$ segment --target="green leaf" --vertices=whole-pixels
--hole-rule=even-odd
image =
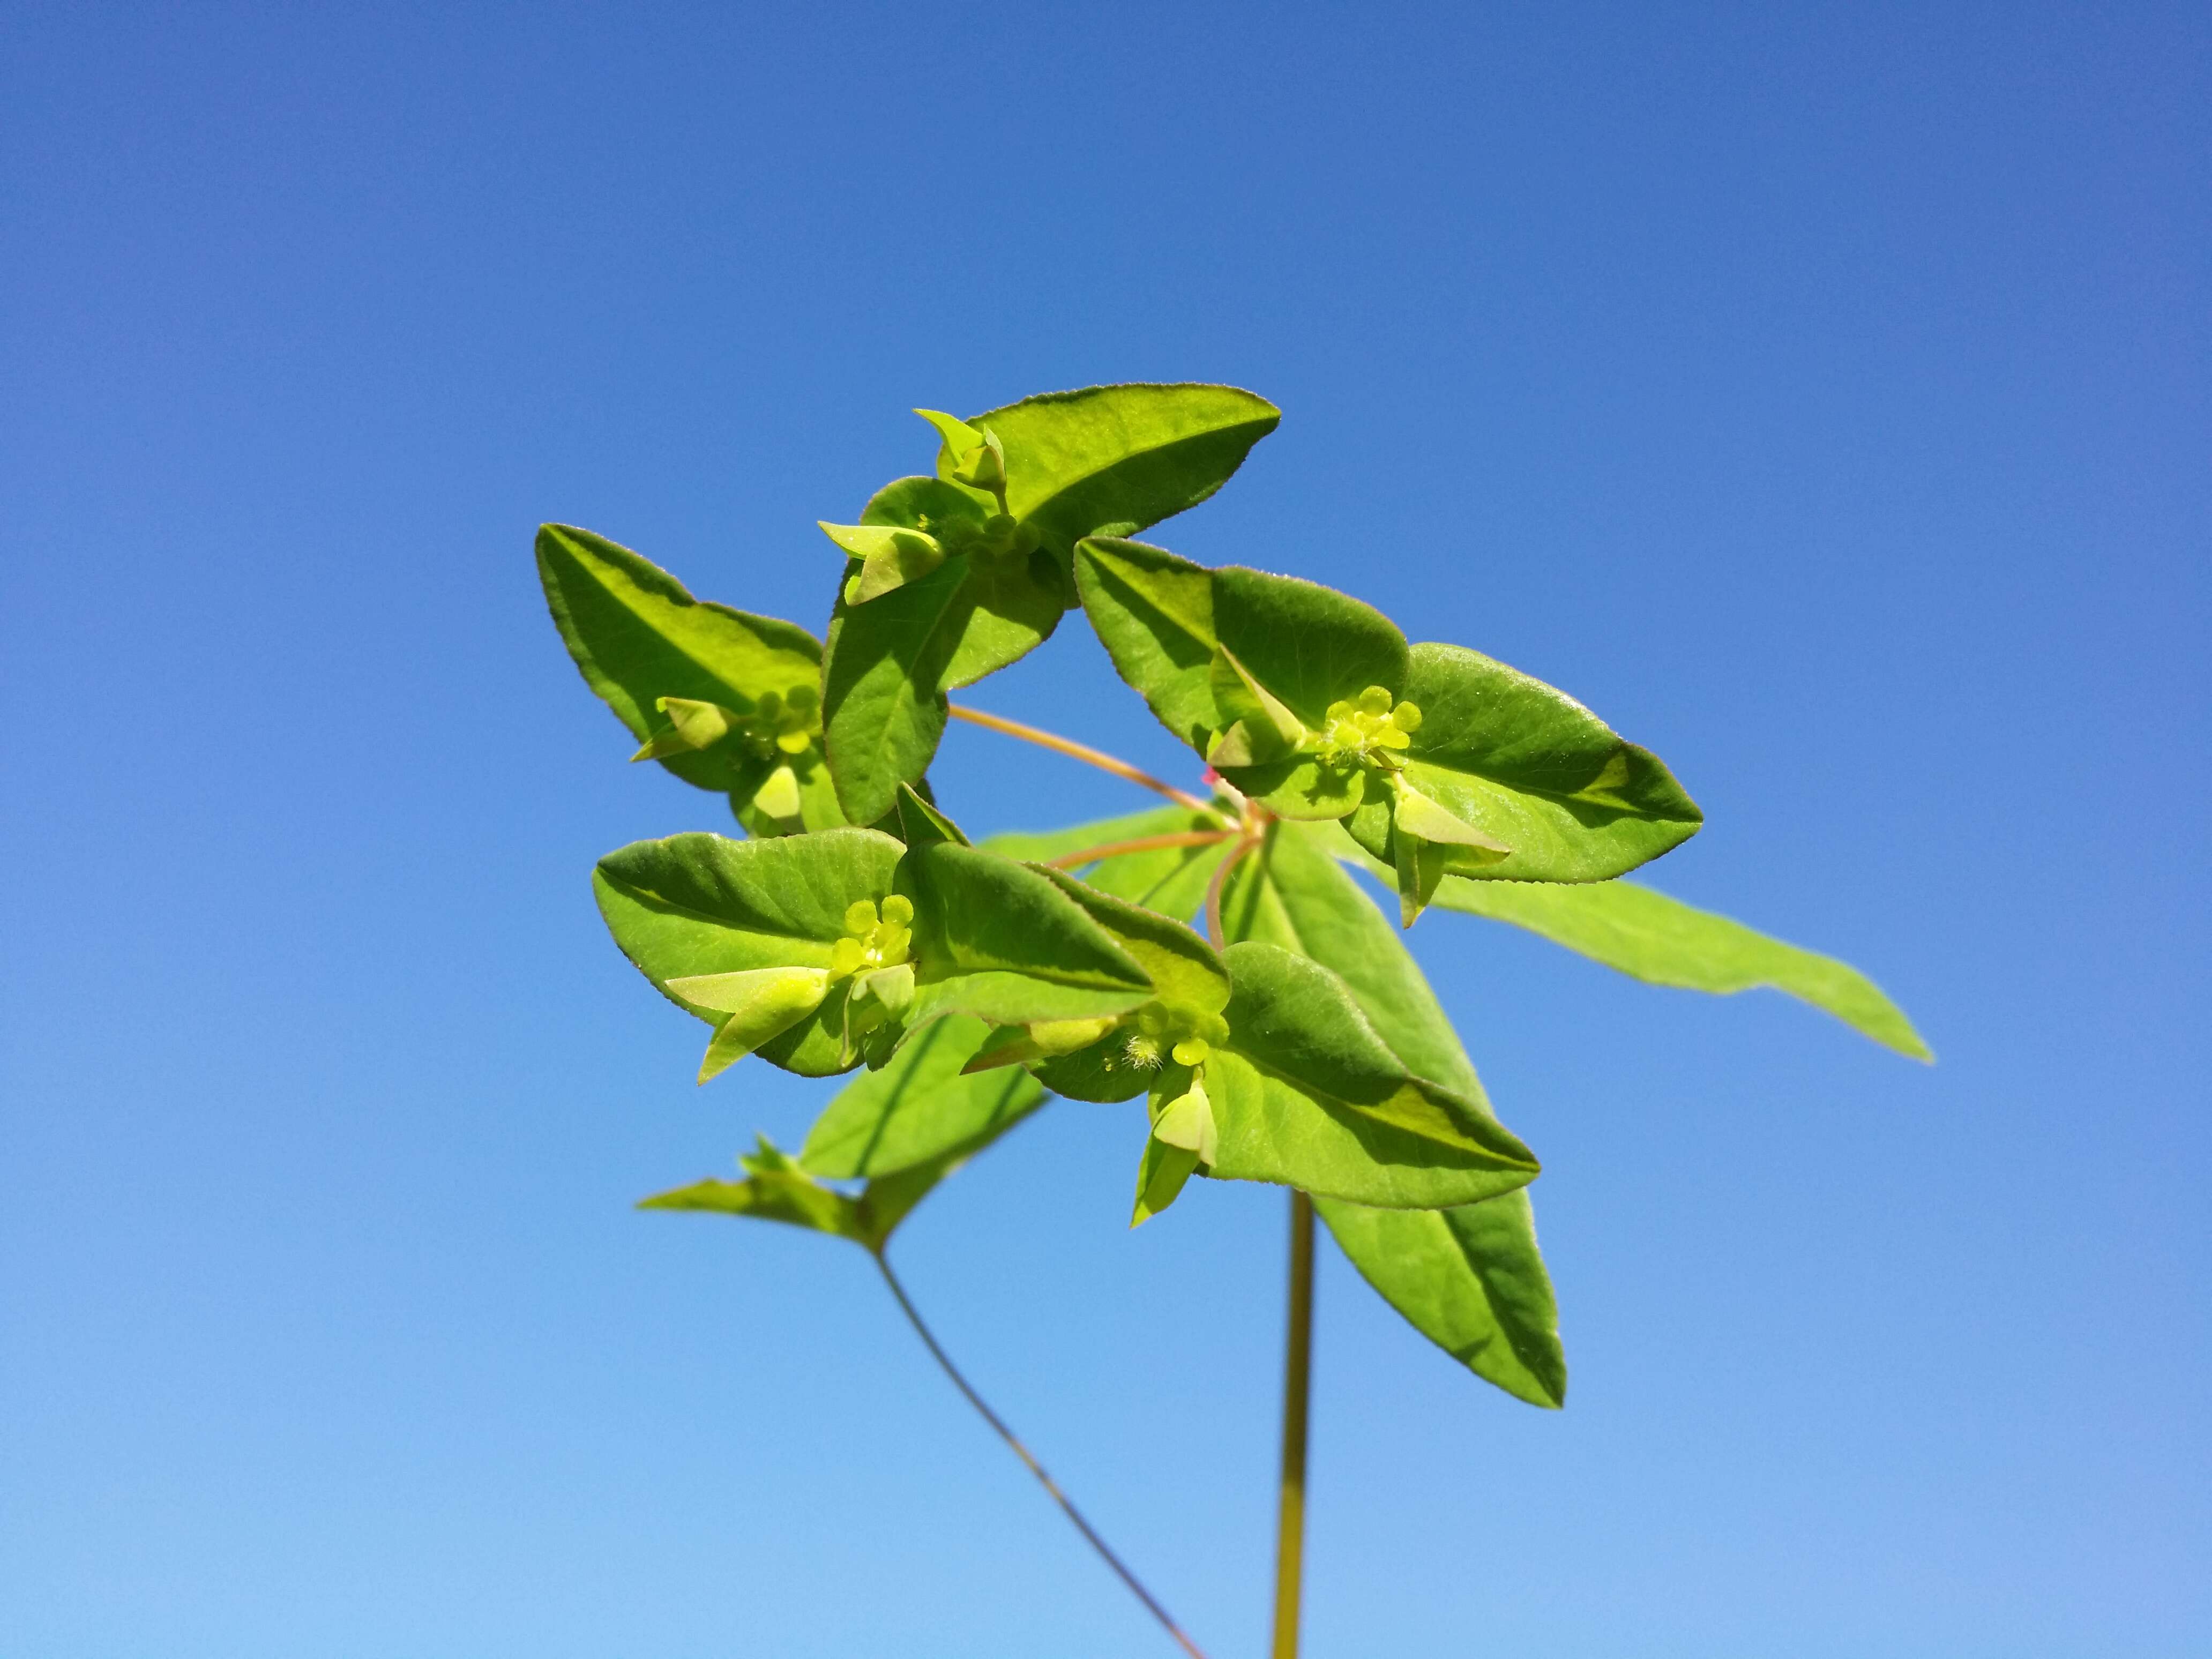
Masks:
[[[826,969],[774,967],[671,979],[663,988],[695,1013],[725,1015],[702,1061],[697,1080],[701,1085],[793,1027],[820,1006],[829,992],[830,976]]]
[[[1206,1064],[1206,1079],[1218,1127],[1218,1159],[1207,1173],[1216,1178],[1264,1182],[1384,1207],[1432,1208],[1474,1202],[1532,1181],[1533,1170],[1508,1168],[1386,1122],[1259,1067],[1233,1051],[1217,1051]]]
[[[1564,1399],[1565,1369],[1550,1282],[1538,1249],[1528,1194],[1523,1189],[1449,1211],[1382,1210],[1322,1200],[1317,1206],[1357,1267],[1408,1320],[1486,1381],[1539,1405],[1559,1405]],[[1341,842],[1326,827],[1284,824],[1233,874],[1224,903],[1224,924],[1232,937],[1261,939],[1311,956],[1339,973],[1381,1037],[1411,1071],[1444,1085],[1486,1113],[1489,1108],[1474,1066],[1401,936],[1328,848]],[[1483,892],[1521,890],[1492,884]]]
[[[963,1076],[961,1068],[977,1054],[991,1029],[981,1020],[957,1016],[939,1021],[921,1030],[881,1070],[866,1073],[846,1086],[830,1103],[810,1131],[799,1161],[817,1175],[831,1177],[880,1176],[922,1164],[1002,1133],[1035,1109],[1044,1098],[1041,1086],[1018,1066]]]
[[[1077,540],[1109,526],[1118,534],[1131,534],[1206,500],[1237,471],[1254,445],[1278,425],[1280,410],[1252,393],[1225,386],[1121,384],[1038,396],[972,417],[965,424],[973,430],[990,429],[1004,449],[1008,511],[1018,523],[1035,530],[1064,564]],[[939,476],[950,478],[957,459],[949,443],[939,451]]]
[[[1234,992],[1227,1012],[1230,1051],[1209,1058],[1204,1073],[1218,1130],[1219,1156],[1211,1170],[1216,1176],[1276,1182],[1315,1194],[1389,1207],[1440,1207],[1480,1200],[1526,1185],[1538,1171],[1533,1154],[1479,1107],[1438,1084],[1414,1077],[1382,1041],[1341,980],[1320,964],[1273,946],[1249,943],[1232,945],[1225,955]]]
[[[636,554],[586,530],[548,524],[537,535],[537,562],[552,618],[585,680],[641,741],[658,749],[679,726],[659,707],[664,697],[716,705],[744,715],[766,697],[816,696],[820,682],[822,647],[811,634],[794,624],[696,599],[674,577]],[[742,818],[759,790],[781,767],[793,767],[808,829],[843,824],[816,738],[798,755],[750,745],[735,735],[703,750],[679,746],[653,757],[695,787],[730,793]]]
[[[1339,975],[1382,1041],[1416,1074],[1442,1084],[1486,1112],[1490,1109],[1477,1075],[1419,968],[1395,929],[1354,878],[1326,849],[1343,843],[1332,827],[1286,823],[1276,825],[1262,845],[1239,864],[1225,885],[1222,908],[1224,934],[1231,940],[1267,944],[1310,957]]]
[[[1435,900],[1440,907],[1512,923],[1645,982],[1727,994],[1760,987],[1778,989],[1830,1013],[1871,1039],[1911,1058],[1932,1061],[1933,1054],[1903,1011],[1863,974],[1839,960],[1786,944],[1719,915],[1698,909],[1638,884],[1623,881],[1578,885],[1481,883],[1447,878]]]
[[[1437,644],[1408,647],[1396,629],[1372,609],[1318,585],[1235,568],[1212,571],[1139,543],[1092,538],[1077,550],[1076,580],[1086,611],[1119,671],[1173,732],[1212,759],[1232,785],[1285,817],[1345,817],[1356,841],[1401,872],[1409,921],[1443,872],[1527,880],[1602,880],[1661,854],[1696,831],[1702,815],[1662,763],[1556,690],[1469,650]],[[1383,729],[1363,731],[1356,716],[1369,702]],[[1401,835],[1411,842],[1402,861],[1395,845]]]
[[[1413,647],[1402,696],[1421,711],[1398,778],[1418,793],[1420,815],[1441,811],[1492,845],[1444,846],[1443,870],[1480,880],[1586,882],[1608,879],[1664,853],[1697,832],[1703,816],[1663,764],[1648,750],[1624,741],[1586,708],[1548,685],[1474,652],[1448,645],[1425,643]],[[1373,794],[1346,823],[1355,842],[1395,869],[1394,796]],[[1399,825],[1421,821],[1400,807]],[[1437,833],[1424,838],[1439,843],[1457,838]]]
[[[1270,760],[1270,753],[1297,739],[1282,718],[1285,713],[1310,734],[1321,732],[1331,706],[1377,685],[1395,695],[1407,672],[1407,646],[1399,629],[1374,609],[1318,583],[1233,567],[1213,571],[1139,542],[1094,537],[1077,550],[1075,580],[1086,611],[1121,676],[1140,693],[1169,730],[1214,762],[1245,793],[1290,817],[1340,817],[1361,799],[1357,769],[1326,765],[1311,755]]]
[[[739,1158],[748,1178],[736,1182],[710,1179],[641,1200],[639,1208],[716,1212],[774,1220],[848,1240],[879,1256],[896,1228],[928,1193],[1008,1125],[1001,1125],[940,1157],[869,1181],[859,1195],[850,1195],[825,1186],[762,1137],[756,1154]]]
[[[1066,605],[1065,580],[1048,554],[985,549],[981,511],[953,486],[931,478],[900,479],[877,494],[861,514],[862,525],[920,528],[939,538],[949,551],[931,573],[855,605],[841,592],[833,613],[823,673],[825,742],[836,793],[848,818],[871,823],[892,810],[898,785],[919,781],[942,738],[947,694],[1018,659],[1050,635]],[[860,574],[860,561],[848,562],[848,580]]]
[[[773,1220],[843,1238],[872,1249],[854,1198],[821,1185],[762,1136],[757,1153],[739,1160],[749,1174],[742,1182],[707,1180],[647,1198],[637,1207],[649,1209],[708,1211]]]
[[[1319,1206],[1361,1271],[1413,1322],[1486,1380],[1539,1404],[1556,1404],[1564,1392],[1565,1363],[1552,1316],[1550,1285],[1537,1246],[1525,1188],[1449,1211],[1376,1209],[1324,1199]],[[1481,1113],[1490,1110],[1474,1068],[1400,935],[1333,854],[1357,854],[1329,826],[1283,823],[1233,872],[1224,896],[1224,928],[1231,940],[1264,942],[1311,957],[1337,973],[1380,1037],[1409,1071],[1446,1087]],[[1182,829],[1194,817],[1176,808],[1043,836],[996,838],[992,844],[1023,856],[1055,856],[1091,846]],[[1173,855],[1159,852],[1121,855],[1091,866],[1091,879],[1122,878],[1125,885],[1176,889],[1184,910],[1193,908],[1225,848],[1194,848],[1204,862],[1163,878],[1145,866]],[[1474,1311],[1487,1304],[1496,1322],[1496,1340],[1486,1340]],[[1436,1248],[1438,1228],[1457,1241],[1455,1255]],[[1394,1270],[1392,1239],[1402,1244],[1408,1265]],[[1164,1155],[1148,1152],[1147,1176]],[[1492,884],[1484,893],[1522,890]]]
[[[980,849],[942,842],[913,847],[897,869],[897,889],[915,904],[917,981],[911,1028],[946,1014],[969,1014],[1003,1026],[1111,1016],[1133,1008],[1152,998],[1152,983],[1139,963],[1047,875]]]
[[[1172,1206],[1200,1163],[1197,1152],[1149,1136],[1140,1154],[1136,1194],[1130,1225],[1133,1229]]]
[[[860,562],[860,573],[849,579],[845,598],[858,605],[929,574],[943,564],[946,553],[942,544],[929,533],[892,526],[840,526],[817,521],[834,544]]]
[[[1533,1222],[1526,1192],[1516,1192],[1480,1203],[1439,1211],[1373,1208],[1322,1197],[1316,1206],[1339,1243],[1368,1282],[1413,1326],[1479,1376],[1530,1404],[1555,1408],[1565,1403],[1566,1371],[1552,1286],[1534,1248]]]
[[[1087,616],[1121,678],[1139,693],[1170,732],[1202,756],[1224,724],[1212,689],[1213,665],[1219,641],[1214,623],[1213,573],[1206,568],[1144,543],[1114,538],[1089,538],[1078,546],[1074,559],[1075,583]]]
[[[704,1018],[714,1016],[672,988],[670,981],[764,969],[829,969],[834,944],[846,936],[846,914],[856,901],[875,902],[890,893],[895,869],[905,850],[896,840],[876,831],[846,828],[790,838],[744,842],[699,833],[635,843],[602,858],[594,874],[595,892],[610,930],[627,957],[672,1001]],[[845,988],[840,985],[808,1016],[757,1049],[764,1060],[803,1075],[828,1075],[850,1067],[843,1045]]]
[[[910,785],[901,783],[896,795],[896,820],[901,839],[911,846],[945,842],[964,847],[971,844],[963,831]]]

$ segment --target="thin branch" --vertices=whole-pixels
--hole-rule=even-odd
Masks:
[[[1226,949],[1221,909],[1226,882],[1233,867],[1259,844],[1258,839],[1247,833],[1216,870],[1206,889],[1204,902],[1204,918],[1209,940],[1217,951]]]
[[[1051,868],[1074,869],[1110,857],[1158,849],[1211,845],[1234,838],[1238,832],[1229,830],[1205,831],[1188,831],[1108,842],[1089,847],[1050,860]]]
[[[974,1389],[951,1361],[919,1313],[884,1255],[878,1251],[875,1258],[884,1279],[906,1317],[931,1354],[965,1399],[1024,1465],[1087,1541],[1191,1659],[1205,1659],[1204,1654],[1093,1528],[1030,1452]]]
[[[963,705],[948,705],[951,716],[1075,758],[1158,793],[1195,811],[1219,820],[1224,815],[1213,805],[1191,793],[1158,779],[1107,753],[1041,729]]]

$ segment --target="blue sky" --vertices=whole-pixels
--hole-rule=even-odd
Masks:
[[[1329,1259],[1320,1287],[1309,1651],[1686,1656],[2183,1656],[2212,1648],[2207,1072],[2207,561],[2212,530],[2212,20],[2201,7],[8,7],[0,70],[0,457],[5,975],[0,1078],[0,1647],[11,1656],[1156,1655],[1166,1645],[933,1373],[855,1252],[775,1229],[631,1212],[639,1194],[721,1170],[757,1127],[795,1140],[823,1091],[754,1064],[695,1091],[697,1035],[619,960],[587,900],[590,860],[631,838],[721,823],[717,801],[638,768],[546,626],[527,557],[536,521],[580,522],[647,553],[708,595],[820,626],[835,559],[812,527],[929,456],[915,404],[963,410],[1102,380],[1214,378],[1254,387],[1285,416],[1228,490],[1157,535],[1185,555],[1308,574],[1560,684],[1668,760],[1709,817],[1653,884],[1861,964],[1905,1003],[1942,1058],[1923,1070],[1783,1000],[1655,991],[1485,922],[1436,914],[1413,937],[1505,1117],[1547,1162],[1535,1193],[1575,1380],[1565,1413],[1536,1413],[1468,1379]],[[1216,1657],[1264,1641],[1282,1245],[1277,1194],[1210,1187],[1132,1236],[1127,1115],[1063,1103],[959,1176],[902,1235],[903,1272],[951,1347]],[[1079,623],[973,700],[1187,773]],[[935,773],[942,798],[977,832],[1136,808],[1114,781],[956,731]]]

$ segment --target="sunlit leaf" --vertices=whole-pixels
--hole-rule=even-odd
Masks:
[[[1535,1248],[1527,1194],[1520,1191],[1486,1201],[1444,1210],[1388,1210],[1319,1198],[1316,1207],[1347,1255],[1375,1289],[1415,1327],[1476,1374],[1528,1403],[1554,1408],[1565,1403],[1566,1374],[1553,1289]]]
[[[1443,830],[1425,838],[1443,846],[1445,871],[1480,880],[1585,882],[1608,879],[1664,853],[1697,832],[1703,815],[1661,762],[1647,750],[1625,741],[1580,703],[1530,677],[1461,647],[1424,643],[1413,647],[1402,696],[1421,710],[1398,777],[1419,797],[1415,817],[1398,816],[1398,823],[1418,823],[1441,812],[1474,836]],[[1394,794],[1375,793],[1346,821],[1355,842],[1395,870]]]
[[[713,1212],[773,1220],[842,1238],[873,1249],[855,1199],[821,1184],[762,1137],[757,1152],[739,1160],[748,1171],[745,1179],[738,1182],[708,1179],[641,1200],[639,1208]]]
[[[855,902],[873,902],[890,891],[894,871],[905,849],[893,838],[872,830],[847,828],[775,840],[742,842],[699,833],[635,843],[600,860],[593,882],[600,908],[618,945],[653,983],[688,1011],[720,1024],[723,1018],[671,988],[671,981],[768,969],[830,969],[836,944],[846,936],[846,915]],[[843,1053],[844,988],[839,986],[810,1014],[757,1049],[763,1060],[805,1075],[827,1075],[852,1064]]]
[[[989,429],[1003,446],[1007,478],[1007,509],[1018,523],[1033,527],[1064,563],[1077,540],[1110,526],[1114,533],[1131,534],[1205,501],[1237,470],[1254,445],[1276,428],[1280,411],[1262,398],[1233,387],[1190,383],[1107,386],[1037,396],[968,419],[970,430]],[[939,475],[948,477],[955,459],[950,441],[939,453]]]
[[[1864,975],[1839,960],[1786,944],[1719,915],[1691,907],[1639,884],[1624,881],[1571,885],[1470,882],[1450,877],[1438,889],[1437,907],[1508,921],[1646,982],[1726,994],[1757,988],[1776,988],[1832,1014],[1873,1040],[1911,1058],[1930,1060],[1933,1054],[1903,1011]]]
[[[1216,761],[1244,793],[1292,816],[1339,816],[1358,799],[1355,771],[1324,766],[1316,757],[1273,759],[1263,750],[1292,738],[1285,714],[1309,735],[1321,732],[1332,705],[1376,684],[1395,693],[1407,674],[1407,642],[1395,627],[1371,607],[1318,583],[1239,568],[1208,569],[1158,549],[1126,539],[1092,538],[1078,549],[1075,578],[1087,614],[1121,676],[1138,691],[1170,730],[1203,756],[1215,749],[1217,735],[1243,727],[1238,753]],[[1312,805],[1316,793],[1340,803],[1326,811]]]
[[[899,784],[917,782],[933,756],[946,718],[945,695],[1018,659],[1050,635],[1067,603],[1066,583],[1054,560],[1040,549],[1029,553],[985,549],[981,510],[952,485],[926,477],[899,480],[872,498],[861,515],[863,526],[910,527],[933,532],[947,550],[943,562],[928,574],[854,605],[841,590],[830,625],[823,692],[827,752],[838,796],[850,818],[872,823],[892,809]],[[860,561],[848,563],[847,580],[860,574]]]
[[[634,552],[583,529],[550,524],[538,532],[536,558],[552,619],[587,684],[667,769],[697,787],[728,793],[743,819],[757,793],[779,769],[791,768],[806,828],[830,828],[843,823],[816,735],[795,753],[730,735],[705,747],[682,741],[663,746],[679,723],[659,707],[664,697],[749,714],[771,695],[787,703],[796,695],[811,711],[819,690],[822,647],[811,634],[794,624],[696,599],[677,579]],[[774,822],[748,823],[748,829],[775,833]],[[810,717],[809,732],[818,734],[819,720]]]
[[[1483,1378],[1534,1403],[1557,1405],[1564,1396],[1565,1369],[1548,1277],[1537,1247],[1528,1192],[1526,1188],[1448,1211],[1376,1209],[1322,1199],[1319,1211],[1359,1270],[1410,1322]],[[1346,869],[1323,849],[1342,844],[1332,829],[1285,824],[1232,877],[1224,916],[1232,936],[1262,939],[1306,952],[1339,973],[1379,1036],[1412,1072],[1446,1085],[1477,1109],[1487,1112],[1486,1097],[1462,1045],[1401,937]]]
[[[895,820],[900,838],[911,846],[945,841],[963,847],[969,845],[968,838],[952,821],[909,785],[902,783],[897,792]]]
[[[756,1152],[739,1160],[748,1174],[743,1181],[706,1180],[641,1200],[639,1208],[714,1212],[776,1221],[848,1240],[880,1256],[894,1231],[927,1194],[1018,1119],[998,1123],[942,1156],[870,1180],[858,1194],[848,1194],[825,1185],[762,1137]]]
[[[1414,1077],[1380,1039],[1340,979],[1318,963],[1270,945],[1240,943],[1225,954],[1235,992],[1227,1012],[1230,1050],[1210,1058],[1204,1071],[1219,1136],[1219,1156],[1211,1172],[1218,1176],[1277,1182],[1316,1194],[1392,1207],[1440,1207],[1480,1200],[1526,1185],[1538,1172],[1533,1154],[1479,1107],[1438,1084]]]

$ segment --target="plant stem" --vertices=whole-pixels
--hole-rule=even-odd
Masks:
[[[1291,1193],[1289,1298],[1277,1537],[1277,1566],[1271,1659],[1297,1659],[1299,1637],[1314,1283],[1314,1207],[1305,1192]]]
[[[1038,728],[965,706],[951,704],[947,708],[951,716],[1066,755],[1151,790],[1190,809],[1217,819],[1224,816],[1211,803],[1159,780],[1110,755]]]
[[[1259,842],[1249,830],[1217,869],[1210,881],[1204,898],[1203,913],[1209,941],[1217,951],[1225,949],[1224,927],[1221,908],[1227,879],[1235,865],[1258,845]]]
[[[1182,832],[1114,842],[1089,847],[1050,860],[1050,867],[1071,870],[1114,856],[1152,850],[1216,844],[1236,836],[1237,830],[1224,830]]]
[[[1205,1655],[1095,1530],[1032,1454],[973,1388],[947,1355],[909,1298],[884,1254],[875,1253],[877,1266],[899,1307],[934,1359],[966,1400],[1024,1464],[1094,1550],[1131,1590],[1190,1659],[1205,1659]]]

